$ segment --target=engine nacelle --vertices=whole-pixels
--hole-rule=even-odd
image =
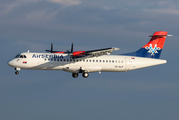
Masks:
[[[58,52],[53,52],[55,53],[59,53],[62,54],[66,52],[64,51],[60,51]]]
[[[85,51],[75,51],[77,52],[73,52],[73,56],[80,56],[85,54]]]

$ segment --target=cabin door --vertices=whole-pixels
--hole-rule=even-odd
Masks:
[[[130,57],[126,57],[125,60],[125,70],[128,71],[130,70],[131,62]]]

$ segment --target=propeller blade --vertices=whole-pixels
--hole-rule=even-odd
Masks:
[[[51,52],[51,50],[44,50],[47,52]]]
[[[71,53],[73,53],[73,44],[72,42],[71,49]]]
[[[51,49],[49,50],[44,50],[47,52],[53,53],[54,52],[53,49],[53,44],[51,42]]]
[[[67,49],[67,53],[70,53],[69,49],[68,51]]]
[[[53,44],[51,42],[51,54],[53,51]]]

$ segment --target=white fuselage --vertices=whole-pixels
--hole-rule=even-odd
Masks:
[[[138,69],[156,65],[163,64],[167,62],[166,60],[154,59],[150,58],[138,57],[131,56],[113,55],[106,55],[98,57],[89,58],[83,59],[71,59],[69,55],[68,54],[64,54],[56,53],[58,54],[50,53],[32,53],[26,52],[20,54],[26,56],[26,58],[15,58],[9,61],[8,64],[10,66],[19,69],[26,69],[45,70],[62,70],[68,72],[75,73],[79,73],[80,68],[86,72],[100,72],[104,71],[109,72],[123,72]]]

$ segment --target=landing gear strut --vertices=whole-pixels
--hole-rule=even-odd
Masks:
[[[20,70],[20,68],[15,68],[16,71],[15,72],[16,75],[18,75]]]
[[[72,77],[77,78],[78,77],[78,73],[72,73]]]

